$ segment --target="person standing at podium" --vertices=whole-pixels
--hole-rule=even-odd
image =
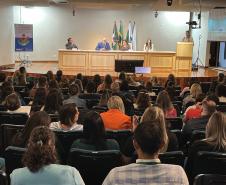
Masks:
[[[77,45],[75,44],[74,43],[73,39],[71,37],[67,39],[67,41],[66,46],[65,44],[66,49],[72,50],[73,49],[78,49]]]
[[[102,41],[98,42],[98,43],[95,49],[101,51],[107,50],[111,50],[110,44],[109,43],[106,38],[103,38]]]
[[[186,30],[186,35],[182,40],[182,42],[193,42],[193,39],[189,30],[187,32]]]

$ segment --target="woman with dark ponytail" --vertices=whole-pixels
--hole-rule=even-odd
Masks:
[[[40,127],[36,127],[32,132],[28,143],[28,147],[23,157],[22,161],[25,167],[17,169],[12,172],[10,176],[11,180],[11,185],[17,185],[21,184],[26,185],[36,185],[40,184],[57,185],[63,185],[61,184],[70,185],[85,185],[78,171],[74,168],[69,166],[61,165],[57,164],[57,157],[55,147],[55,141],[54,136],[50,129],[44,125]]]

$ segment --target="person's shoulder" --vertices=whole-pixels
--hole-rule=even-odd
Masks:
[[[59,120],[58,122],[51,122],[50,125],[50,129],[60,129],[61,128]]]
[[[119,150],[119,146],[118,142],[114,139],[108,139],[106,140],[108,148],[108,149],[113,150]]]
[[[29,170],[27,167],[22,167],[24,168],[20,168],[13,170],[13,171],[10,175],[11,179],[13,177],[18,177],[23,176],[30,171]]]

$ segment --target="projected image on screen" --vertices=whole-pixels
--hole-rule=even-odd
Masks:
[[[212,10],[210,13],[208,24],[208,31],[209,29],[208,40],[211,41],[226,41],[226,11],[221,9],[219,10]]]

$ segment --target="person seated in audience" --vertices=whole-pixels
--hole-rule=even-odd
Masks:
[[[2,72],[0,72],[0,88],[5,81],[6,81],[7,77],[6,73]]]
[[[82,93],[84,92],[84,90],[82,82],[80,79],[75,79],[75,81],[71,84],[77,84],[79,88],[79,92]]]
[[[144,45],[144,49],[143,50],[147,52],[155,50],[154,49],[154,45],[151,40],[152,39],[148,39]]]
[[[26,81],[27,75],[26,68],[22,66],[23,67],[18,68],[20,69],[16,71],[15,72],[13,75],[13,80],[14,84],[19,85],[19,83],[22,85],[26,85]]]
[[[165,118],[173,118],[177,117],[177,112],[172,103],[169,96],[167,91],[164,90],[160,92],[157,97],[156,101],[156,105],[160,107],[163,111],[165,116]]]
[[[94,92],[97,92],[97,89],[98,87],[102,82],[101,78],[99,74],[95,74],[93,77],[93,83],[94,81],[96,91]]]
[[[146,81],[145,85],[145,89],[149,92],[146,92],[150,95],[148,96],[156,96],[156,94],[157,93],[153,92],[153,86],[151,81],[149,80],[147,81]]]
[[[123,71],[122,70],[119,74],[118,80],[117,78],[115,81],[116,82],[120,83],[128,78],[127,77],[127,76],[125,72]]]
[[[1,91],[0,101],[3,106],[5,103],[5,98],[9,95],[13,93],[14,93],[14,89],[12,83],[8,81],[6,82],[5,82],[2,84]]]
[[[98,113],[94,111],[91,111],[86,114],[83,125],[83,130],[84,138],[82,139],[78,139],[75,141],[73,143],[71,147],[72,148],[77,148],[87,150],[97,151],[104,150],[119,150],[119,145],[116,140],[110,139],[106,139],[104,125],[101,117]]]
[[[57,81],[55,80],[50,80],[48,84],[48,91],[52,91],[50,90],[55,89],[58,91],[59,96],[61,99],[62,102],[64,98],[64,97],[62,92],[60,88],[59,89],[59,85]]]
[[[58,130],[68,131],[83,130],[83,125],[81,125],[77,123],[79,115],[79,112],[77,107],[75,103],[69,103],[71,104],[67,104],[63,105],[63,106],[60,111],[59,114],[60,121],[56,122],[52,122],[50,125],[51,130],[52,129],[60,129]]]
[[[105,51],[106,50],[111,50],[110,44],[109,43],[106,38],[103,38],[102,41],[98,42],[97,46],[96,46],[95,50]]]
[[[165,84],[165,87],[167,87],[168,82],[170,82],[174,85],[172,86],[176,86],[176,79],[174,75],[173,74],[169,74],[167,80]]]
[[[225,153],[226,151],[226,115],[220,112],[215,112],[209,119],[209,120],[206,126],[205,133],[206,138],[205,139],[194,142],[190,148],[189,147],[188,159],[186,164],[186,168],[185,168],[189,175],[189,171],[191,173],[192,168],[192,164],[194,164],[194,161],[196,156],[199,151],[219,152],[221,152]]]
[[[100,100],[98,104],[98,107],[106,107],[107,109],[107,104],[109,99],[112,95],[111,91],[107,90],[103,91],[103,93],[101,95]]]
[[[51,119],[49,115],[46,112],[42,111],[37,111],[32,115],[30,116],[25,125],[25,127],[12,138],[12,142],[11,145],[14,146],[25,148],[27,147],[28,141],[31,133],[33,129],[39,126],[45,126],[49,127],[50,123],[51,123]]]
[[[60,109],[62,105],[62,100],[57,89],[52,89],[48,92],[45,103],[44,108],[43,110],[49,114],[58,114]]]
[[[201,117],[199,118],[189,120],[184,126],[182,130],[183,136],[186,141],[190,140],[192,133],[195,130],[204,130],[206,129],[206,125],[210,117],[216,110],[216,103],[214,101],[210,100],[211,101],[203,100],[202,104],[202,108]]]
[[[209,91],[210,95],[212,93],[215,93],[217,85],[222,84],[224,81],[225,76],[224,73],[219,73],[218,76],[217,80],[213,80],[210,86]]]
[[[42,77],[39,77],[37,85],[36,83],[35,85],[30,91],[29,97],[30,96],[32,99],[34,97],[36,89],[38,88],[42,88],[46,89],[46,94],[48,90],[47,87],[47,78],[44,76],[40,76]]]
[[[196,77],[191,77],[184,88],[183,89],[180,93],[180,97],[184,98],[183,99],[188,95],[190,94],[190,91],[191,87],[194,83],[198,83],[198,81]]]
[[[122,99],[118,96],[112,96],[108,101],[107,105],[109,110],[100,114],[103,121],[106,129],[117,130],[127,129],[131,129],[132,125],[131,123],[131,119],[129,116],[125,115],[125,110],[124,105]]]
[[[200,85],[201,84],[195,83],[191,86],[190,93],[190,94],[186,96],[183,100],[183,108],[185,111],[189,104],[191,104],[189,105],[194,104],[195,104],[196,99],[198,96],[198,95],[202,93],[202,89]]]
[[[190,120],[193,119],[199,118],[201,117],[202,109],[202,101],[204,100],[205,96],[205,94],[199,94],[197,98],[196,99],[196,104],[188,107],[185,112],[184,115],[183,122],[186,123]]]
[[[151,76],[149,80],[152,84],[152,86],[160,86],[160,84],[157,77],[156,76],[152,76],[152,78]]]
[[[64,106],[65,104],[74,103],[79,107],[83,108],[87,108],[86,103],[87,102],[83,99],[79,98],[80,93],[80,89],[78,85],[76,84],[71,84],[69,87],[70,98],[67,99],[63,101]]]
[[[141,83],[134,80],[135,79],[131,76],[127,76],[128,85],[130,86],[134,86],[137,87],[141,85]]]
[[[133,118],[133,131],[134,131],[139,123],[139,122],[149,123],[147,122],[154,121],[158,121],[156,122],[157,124],[159,120],[163,125],[162,126],[166,127],[166,128],[168,139],[169,140],[167,144],[161,151],[161,152],[177,151],[179,147],[178,141],[176,135],[170,131],[168,127],[167,122],[165,122],[165,119],[163,111],[159,107],[155,106],[151,106],[153,107],[148,107],[143,114],[140,120],[140,122],[136,115]],[[123,156],[123,160],[125,164],[131,163],[133,159],[135,156],[135,149],[133,145],[133,136],[132,136],[128,138],[122,152]]]
[[[15,93],[11,93],[13,94],[8,95],[5,100],[5,105],[7,109],[7,112],[16,113],[27,113],[29,115],[31,107],[29,106],[21,106],[20,100],[18,95]]]
[[[61,165],[57,164],[57,157],[55,147],[55,142],[54,135],[48,127],[42,127],[44,126],[35,128],[32,132],[29,140],[28,147],[23,157],[22,162],[25,167],[14,170],[10,175],[11,185],[16,185],[20,184],[27,185],[38,185],[42,184],[55,185],[70,184],[81,185],[85,185],[79,173],[75,168],[68,166]]]
[[[121,51],[127,51],[131,50],[131,48],[127,41],[125,40],[124,39],[120,48]]]
[[[174,86],[172,81],[169,81],[165,89],[167,91],[171,101],[177,101],[176,92],[175,86]]]
[[[68,79],[66,78],[62,78],[60,82],[58,82],[60,88],[69,88],[69,86],[70,84]]]
[[[55,79],[54,76],[53,71],[49,70],[48,72],[47,70],[46,77],[48,82],[50,82],[50,81]]]
[[[113,81],[111,75],[107,74],[104,78],[104,82],[98,86],[97,91],[98,92],[99,92],[103,91],[107,89],[111,89],[111,85]]]
[[[226,103],[226,85],[220,84],[218,85],[217,85],[215,93],[217,97],[218,96],[220,104],[221,103]]]
[[[133,102],[135,98],[134,95],[134,93],[130,91],[129,90],[129,82],[126,80],[124,80],[120,85],[120,90],[123,96],[124,96],[129,99]]]
[[[134,108],[139,110],[143,110],[143,111],[150,106],[151,106],[150,98],[149,94],[145,91],[140,91],[138,94],[136,101],[134,104]]]
[[[158,157],[160,152],[163,148],[167,145],[168,141],[167,135],[163,120],[158,119],[156,120],[140,123],[135,130],[133,144],[137,154],[138,158],[135,163],[130,164],[125,166],[117,167],[111,170],[105,179],[102,185],[121,184],[140,184],[145,185],[156,184],[173,185],[171,184],[185,185],[189,185],[188,180],[186,175],[182,167],[177,165],[167,164],[162,164]]]
[[[111,85],[111,90],[113,94],[120,94],[120,86],[119,82],[113,82]]]
[[[62,79],[63,73],[63,71],[62,70],[58,70],[56,73],[55,79],[59,82],[57,83],[60,83]]]
[[[44,108],[45,103],[47,95],[46,90],[43,88],[37,88],[37,89],[34,96],[33,101],[32,101],[28,104],[31,105],[30,115],[32,115],[34,112],[39,111]]]
[[[215,94],[211,94],[207,96],[206,99],[208,101],[212,101],[217,105],[219,105],[219,99]]]
[[[96,93],[96,87],[94,82],[90,80],[89,80],[85,89],[85,93],[90,94]]]

